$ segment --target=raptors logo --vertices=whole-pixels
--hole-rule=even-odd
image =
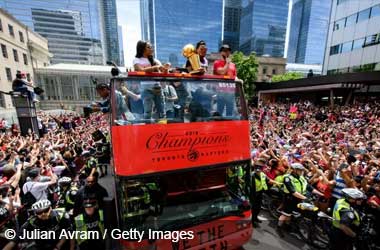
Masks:
[[[193,161],[193,162],[197,160],[198,159],[200,154],[199,153],[197,150],[193,149],[192,149],[188,152],[187,157],[189,161]]]

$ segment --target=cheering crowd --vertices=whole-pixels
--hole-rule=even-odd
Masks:
[[[351,249],[357,234],[356,227],[360,225],[359,211],[370,213],[376,218],[375,229],[379,233],[380,217],[380,111],[378,102],[358,103],[349,106],[317,107],[307,101],[293,104],[267,104],[260,108],[252,108],[251,115],[252,155],[257,178],[256,187],[256,201],[261,202],[262,187],[259,175],[265,172],[264,185],[270,181],[274,182],[283,190],[284,198],[278,209],[280,213],[277,229],[279,236],[283,238],[291,217],[292,212],[296,211],[297,204],[308,199],[311,192],[317,195],[315,203],[321,210],[331,215],[334,219],[331,244],[333,249]],[[255,223],[261,223],[257,218],[260,205],[255,216]]]
[[[6,229],[22,228],[27,230],[40,229],[58,231],[64,229],[72,230],[76,228],[80,230],[86,230],[91,228],[80,228],[90,220],[94,226],[91,230],[103,230],[103,219],[102,212],[103,198],[108,196],[106,189],[98,183],[98,179],[106,175],[110,157],[108,138],[108,125],[102,114],[94,114],[87,119],[73,114],[67,114],[51,116],[45,113],[38,113],[39,136],[31,133],[27,136],[20,136],[18,129],[4,130],[0,135],[0,170],[1,174],[0,185],[0,215],[1,229],[0,238],[1,248],[8,249],[19,249],[14,247],[21,242],[17,237],[8,244],[5,235]],[[82,249],[88,249],[101,246],[105,243],[101,241],[71,242],[60,239],[56,240],[28,242],[17,245],[33,249],[70,249],[74,249],[78,246]]]

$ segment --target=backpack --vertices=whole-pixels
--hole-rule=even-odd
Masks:
[[[30,191],[32,188],[34,184],[35,183],[33,183],[28,191],[21,197],[21,201],[23,205],[27,208],[29,208],[38,200],[35,197]]]

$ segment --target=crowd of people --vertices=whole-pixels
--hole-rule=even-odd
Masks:
[[[107,165],[109,164],[110,156],[108,137],[108,124],[103,115],[93,114],[87,119],[74,114],[50,115],[41,111],[38,115],[39,135],[32,133],[22,137],[17,129],[12,130],[6,129],[0,133],[0,170],[1,174],[0,197],[1,244],[0,248],[9,249],[19,249],[14,247],[27,245],[29,249],[77,249],[99,249],[98,247],[104,245],[104,241],[87,241],[83,240],[71,241],[63,239],[49,240],[38,240],[31,242],[22,240],[17,236],[10,242],[6,242],[4,232],[8,229],[16,229],[32,231],[36,229],[57,231],[64,230],[96,230],[100,231],[104,229],[103,208],[103,198],[108,196],[106,189],[99,184],[98,180],[107,174]]]
[[[334,220],[331,236],[332,249],[351,249],[355,241],[360,223],[360,212],[372,213],[376,220],[376,231],[379,232],[380,214],[380,111],[378,102],[357,103],[348,106],[324,107],[313,106],[309,101],[290,104],[266,104],[259,108],[251,108],[252,159],[255,171],[256,193],[256,200],[254,222],[256,227],[260,221],[257,216],[260,211],[260,204],[262,200],[262,193],[269,189],[269,185],[277,185],[284,193],[283,203],[278,208],[281,213],[278,223],[277,232],[282,238],[287,230],[287,224],[291,223],[291,214],[297,210],[297,204],[307,200],[313,192],[317,197],[315,204],[323,211],[332,216]]]

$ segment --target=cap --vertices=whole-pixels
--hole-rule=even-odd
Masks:
[[[305,170],[304,166],[302,164],[298,163],[293,163],[292,165],[291,163],[291,168],[295,169],[304,170]]]
[[[231,51],[231,49],[229,45],[227,44],[225,44],[221,46],[219,52],[226,51],[227,50]]]
[[[96,89],[105,89],[105,88],[109,89],[109,85],[105,83],[100,83],[96,85]]]
[[[89,156],[90,155],[90,151],[85,150],[85,151],[82,152],[81,156]]]
[[[93,207],[97,205],[97,201],[95,200],[85,200],[83,204],[84,208],[88,208]]]

